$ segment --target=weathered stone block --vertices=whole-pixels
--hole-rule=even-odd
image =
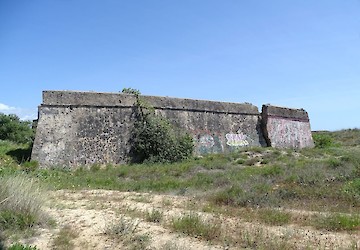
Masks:
[[[267,142],[268,146],[280,148],[298,148],[313,147],[314,145],[312,137],[309,119],[308,114],[305,110],[301,109],[292,109],[283,107],[279,107],[270,105],[263,105],[262,110],[262,123],[264,135]]]

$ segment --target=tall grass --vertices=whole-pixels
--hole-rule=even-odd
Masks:
[[[42,207],[45,201],[45,197],[42,189],[35,179],[30,178],[24,175],[13,175],[11,176],[4,176],[0,177],[0,181],[1,185],[0,190],[0,229],[20,229],[22,230],[33,226],[38,223],[45,222],[46,217],[42,211]]]

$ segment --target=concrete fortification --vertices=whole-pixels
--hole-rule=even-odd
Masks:
[[[108,163],[115,164],[127,163],[131,147],[130,143],[135,117],[135,110],[136,96],[120,93],[106,93],[63,91],[43,91],[43,102],[39,107],[39,114],[36,135],[31,158],[38,161],[41,166],[71,166],[88,165],[97,163],[104,164]],[[211,153],[231,152],[242,147],[255,146],[291,147],[295,148],[312,147],[313,145],[308,114],[303,110],[282,108],[264,104],[261,115],[256,106],[246,103],[232,103],[150,96],[140,96],[143,100],[154,108],[156,113],[165,117],[173,124],[185,130],[194,137],[195,155]]]

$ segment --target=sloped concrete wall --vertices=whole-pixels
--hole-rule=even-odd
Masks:
[[[131,135],[135,118],[135,105],[136,100],[134,96],[120,93],[106,93],[63,91],[43,91],[43,102],[39,108],[39,116],[36,136],[32,153],[32,159],[38,161],[41,166],[75,166],[99,163],[104,164],[108,163],[117,164],[125,163],[129,160],[130,144],[129,142]],[[166,117],[175,125],[186,130],[193,136],[195,144],[195,153],[199,155],[209,153],[229,152],[245,146],[266,146],[260,123],[260,114],[255,106],[245,103],[231,103],[152,96],[141,96],[141,98],[155,108],[155,112]]]
[[[270,105],[263,105],[262,110],[262,123],[264,135],[267,142],[268,146],[279,148],[298,148],[313,147],[314,145],[312,137],[309,118],[308,114],[305,110],[301,109],[292,109],[283,107],[279,107]]]

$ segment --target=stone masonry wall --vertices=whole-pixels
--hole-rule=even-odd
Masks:
[[[108,163],[119,164],[129,162],[130,140],[135,119],[135,96],[121,93],[106,93],[63,91],[43,91],[43,102],[39,107],[39,113],[36,136],[32,153],[32,159],[38,161],[42,167],[53,166],[73,166],[88,165],[97,163],[104,164]],[[167,118],[175,125],[185,130],[193,136],[195,147],[195,154],[200,155],[210,153],[230,152],[246,146],[269,146],[283,148],[296,148],[313,147],[309,118],[307,112],[301,109],[293,109],[264,105],[260,114],[256,106],[246,103],[232,103],[150,96],[140,96],[143,100],[155,108],[156,113]]]
[[[39,114],[36,137],[34,143],[32,154],[32,159],[38,161],[41,166],[72,166],[87,165],[96,163],[107,164],[105,163],[120,164],[128,161],[130,146],[129,142],[134,122],[134,105],[136,101],[135,96],[126,94],[65,91],[43,91],[43,102],[39,108]],[[196,154],[228,152],[247,146],[266,146],[261,127],[261,118],[257,108],[253,105],[245,103],[231,103],[149,96],[141,96],[141,98],[155,108],[156,113],[165,116],[175,125],[188,131],[194,138]]]
[[[262,110],[262,124],[265,138],[267,142],[268,146],[280,148],[298,148],[313,147],[314,145],[312,137],[309,119],[308,114],[305,110],[301,109],[291,109],[283,107],[278,107],[270,105],[263,105]]]

